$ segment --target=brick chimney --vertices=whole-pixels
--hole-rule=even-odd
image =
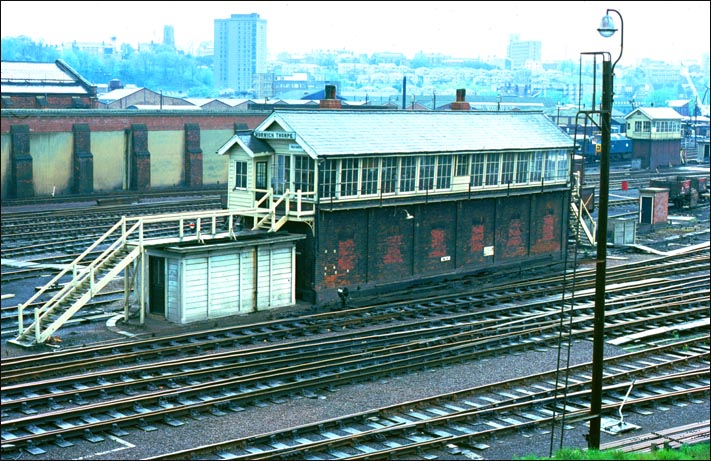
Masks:
[[[325,94],[324,99],[320,100],[319,107],[323,109],[341,109],[341,102],[336,96],[336,85],[325,85]]]
[[[456,101],[451,103],[451,110],[470,110],[470,104],[465,101],[466,89],[456,89]]]

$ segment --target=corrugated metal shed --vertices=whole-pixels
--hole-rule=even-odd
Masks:
[[[573,141],[541,112],[481,112],[459,111],[440,112],[378,111],[361,112],[340,110],[280,111],[276,110],[254,131],[282,130],[297,133],[296,140],[313,158],[346,155],[428,153],[445,153],[547,148],[571,148]]]

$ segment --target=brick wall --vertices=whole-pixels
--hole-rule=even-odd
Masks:
[[[155,187],[199,187],[225,183],[227,170],[221,166],[227,160],[216,155],[217,148],[235,132],[235,125],[253,130],[268,116],[268,112],[208,112],[191,111],[187,113],[97,110],[67,111],[22,110],[21,118],[15,111],[3,111],[0,126],[3,148],[0,162],[3,166],[1,192],[4,197],[24,197],[37,194],[45,195],[55,191],[60,195],[91,192],[105,189],[106,184],[120,188],[123,183],[131,190],[145,190]],[[169,160],[172,169],[177,163],[176,180],[161,174],[151,178],[151,141],[159,160]],[[46,151],[50,145],[55,151],[38,164],[33,164],[33,141],[37,150]],[[141,126],[146,137],[139,139],[139,150],[125,133],[133,133],[133,126]],[[165,165],[159,164],[152,167],[161,168],[165,171]],[[68,134],[73,142],[65,143]]]
[[[93,192],[93,156],[91,152],[91,138],[89,128],[87,124],[77,124],[73,126],[74,141],[73,172],[73,182],[74,184],[73,191],[78,194],[89,194]]]
[[[440,277],[449,274],[470,272],[496,266],[521,264],[533,259],[558,259],[562,257],[567,219],[567,191],[544,193],[529,191],[528,195],[479,197],[456,201],[425,203],[402,206],[375,206],[365,209],[330,211],[322,211],[319,216],[314,245],[300,250],[302,259],[311,251],[314,270],[314,277],[310,287],[302,286],[301,290],[312,290],[322,298],[318,301],[337,299],[337,288],[347,287],[354,297],[361,290],[381,289],[391,284],[404,284],[421,279]],[[302,266],[301,259],[296,267]]]
[[[203,152],[200,146],[200,126],[195,123],[187,123],[185,126],[185,164],[184,168],[185,172],[185,187],[202,187],[203,183],[203,170],[202,168]]]

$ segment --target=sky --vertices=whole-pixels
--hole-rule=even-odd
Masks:
[[[542,60],[579,59],[581,52],[610,51],[615,58],[620,52],[620,32],[611,38],[603,39],[596,31],[608,7],[619,11],[624,22],[623,33],[624,52],[620,64],[630,64],[646,57],[670,62],[696,61],[709,52],[709,1],[646,2],[632,1],[524,1],[476,1],[377,1],[189,1],[110,1],[81,2],[65,1],[3,1],[0,14],[2,38],[24,35],[47,44],[58,44],[70,42],[110,42],[114,36],[118,43],[162,42],[164,25],[173,25],[177,49],[192,51],[199,43],[214,40],[214,19],[227,19],[232,14],[258,13],[267,23],[267,46],[270,57],[282,52],[301,54],[316,50],[346,50],[358,53],[401,52],[411,59],[417,52],[442,54],[458,58],[474,58],[505,57],[510,35],[518,33],[520,40],[542,41]],[[611,13],[616,25],[620,27],[618,15]]]

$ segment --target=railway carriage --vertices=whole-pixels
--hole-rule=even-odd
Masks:
[[[320,110],[276,110],[255,129],[236,132],[216,153],[229,156],[227,209],[242,210],[243,226],[253,232],[287,232],[306,236],[296,243],[296,288],[298,297],[306,302],[319,303],[338,299],[338,293],[381,292],[399,285],[506,266],[561,260],[565,254],[570,191],[572,140],[540,112],[471,112],[460,89],[450,111],[342,111],[334,89],[328,87]]]
[[[700,201],[708,200],[708,194],[707,177],[699,176],[690,176],[678,175],[674,176],[654,178],[650,180],[650,187],[664,188],[669,190],[669,202],[678,208],[695,208]]]

